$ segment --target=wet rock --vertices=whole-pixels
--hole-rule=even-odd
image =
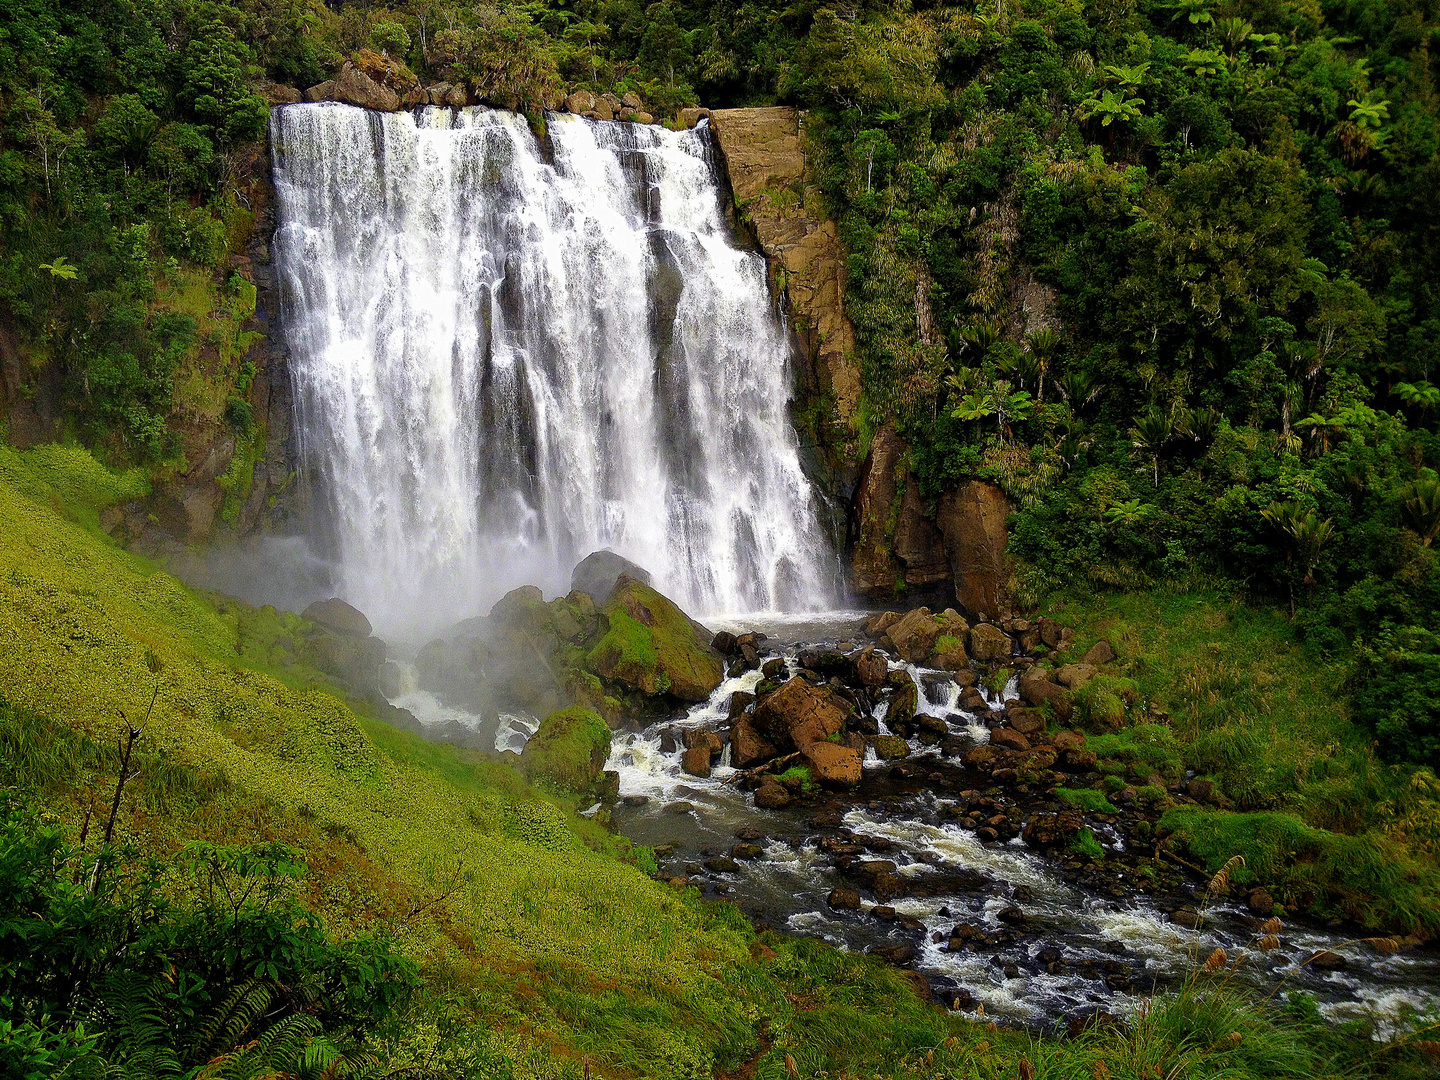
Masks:
[[[715,634],[711,642],[711,647],[723,655],[729,656],[735,652],[737,645],[735,635],[727,631],[720,631]]]
[[[992,766],[998,758],[998,752],[996,747],[989,745],[979,745],[966,752],[961,763],[967,768],[983,769]]]
[[[372,625],[364,614],[340,598],[333,597],[327,600],[313,603],[302,612],[302,618],[340,634],[367,639],[373,632]]]
[[[784,658],[773,658],[762,665],[762,676],[768,680],[781,680],[786,674],[786,664]]]
[[[755,694],[744,691],[739,691],[731,695],[729,703],[729,719],[733,722],[743,714],[755,700]]]
[[[879,921],[886,922],[893,922],[898,918],[898,914],[893,907],[885,905],[876,905],[870,909],[870,914]]]
[[[1091,1030],[1098,1030],[1107,1031],[1113,1029],[1121,1029],[1125,1027],[1124,1023],[1106,1011],[1098,1009],[1092,1012],[1072,1018],[1067,1023],[1067,1037],[1071,1039],[1077,1039]]]
[[[941,990],[938,996],[942,1003],[952,1011],[962,1010],[967,1011],[973,1010],[975,1006],[975,1000],[972,992],[965,987]]]
[[[682,756],[682,770],[687,774],[699,777],[709,777],[711,773],[711,754],[708,745],[698,744],[687,749]]]
[[[1086,771],[1094,769],[1098,763],[1098,758],[1094,751],[1086,749],[1068,750],[1062,756],[1066,767],[1070,771]]]
[[[630,794],[622,797],[621,802],[625,805],[631,807],[638,807],[646,805],[651,801],[649,796],[638,794]]]
[[[827,897],[827,903],[831,908],[839,910],[859,910],[861,906],[861,900],[858,892],[849,888],[839,887],[832,890]]]
[[[1202,917],[1191,908],[1180,908],[1169,913],[1169,921],[1188,929],[1198,929],[1203,921]]]
[[[684,814],[688,814],[694,810],[693,804],[687,801],[678,801],[666,804],[663,809],[667,813],[679,815]]]
[[[1009,658],[1012,652],[1011,641],[999,627],[987,623],[983,623],[971,628],[969,636],[969,654],[978,662],[985,663]]]
[[[852,706],[827,688],[815,687],[800,679],[792,679],[758,701],[753,716],[754,727],[760,735],[782,750],[791,746],[802,749],[812,743],[822,741],[842,730]]]
[[[1002,909],[996,916],[998,920],[1009,925],[1019,925],[1025,923],[1027,919],[1025,912],[1020,908],[1016,906],[1012,906]]]
[[[754,802],[757,807],[771,809],[778,809],[789,805],[792,799],[789,793],[776,781],[767,778],[756,791],[754,795]]]
[[[983,842],[988,843],[997,842],[1000,838],[998,831],[992,827],[987,826],[976,829],[976,837]]]
[[[872,648],[867,648],[856,657],[855,662],[859,679],[866,687],[879,687],[885,684],[888,674],[888,665],[886,659]]]
[[[812,815],[808,822],[810,827],[816,829],[837,829],[843,827],[843,816],[839,810],[825,810]]]
[[[564,790],[579,792],[593,792],[602,781],[603,765],[610,749],[611,732],[604,720],[596,713],[581,708],[570,708],[551,713],[541,723],[535,734],[527,741],[521,755],[521,769],[532,778],[543,776]]]
[[[871,954],[897,966],[911,962],[917,954],[916,946],[908,941],[892,945],[875,946],[870,950]]]
[[[1010,601],[1005,591],[1011,570],[1005,554],[1008,537],[1005,523],[1012,506],[1003,491],[995,485],[973,479],[942,495],[937,505],[936,524],[942,534],[958,606],[988,619],[1003,619],[1010,615]]]
[[[1030,749],[1030,743],[1022,734],[1010,728],[1001,727],[991,732],[990,739],[992,745],[1010,750],[1025,751]]]
[[[757,843],[740,843],[733,846],[731,854],[733,858],[751,860],[763,857],[764,851],[762,846]]]
[[[1247,899],[1247,906],[1251,912],[1259,916],[1268,916],[1272,914],[1276,903],[1271,893],[1263,888],[1257,888],[1250,893]]]
[[[738,647],[745,670],[752,670],[760,666],[760,655],[754,644],[750,642],[741,642]]]
[[[910,750],[904,739],[893,735],[887,736],[877,735],[871,737],[868,741],[870,746],[874,748],[877,756],[882,760],[900,760],[909,756]]]
[[[893,730],[900,730],[914,719],[918,704],[918,689],[912,678],[905,672],[896,672],[891,675],[904,675],[903,679],[891,680],[895,688],[886,713],[886,724]]]
[[[747,716],[742,715],[735,722],[731,730],[731,740],[734,763],[737,768],[747,768],[776,756],[777,751],[773,744],[760,736]]]
[[[957,671],[965,667],[969,661],[964,642],[967,631],[960,634],[943,634],[937,638],[935,647],[928,662],[929,666],[950,671]]]
[[[1098,668],[1112,662],[1117,658],[1112,646],[1107,640],[1101,639],[1089,648],[1083,656],[1080,663]]]
[[[1065,752],[1073,750],[1083,749],[1086,745],[1087,740],[1085,735],[1079,732],[1066,730],[1058,733],[1052,741],[1052,744],[1057,751]]]
[[[1042,949],[1038,952],[1035,959],[1039,963],[1046,966],[1060,962],[1062,958],[1062,952],[1058,947],[1050,946]]]
[[[861,755],[854,749],[824,741],[817,741],[806,745],[801,751],[810,767],[815,780],[823,784],[834,786],[854,786],[860,782],[862,772]]]
[[[937,742],[949,735],[949,729],[944,720],[934,716],[920,714],[915,717],[914,722],[915,729],[919,732],[921,738],[928,742]]]
[[[1128,974],[1120,972],[1106,974],[1104,981],[1107,987],[1114,992],[1129,993],[1132,988],[1132,980]]]
[[[1343,956],[1330,950],[1322,950],[1314,955],[1309,961],[1309,966],[1320,970],[1333,971],[1345,969],[1348,963]]]
[[[1046,850],[1061,846],[1068,846],[1083,827],[1083,818],[1079,810],[1070,809],[1052,814],[1036,814],[1032,816],[1023,833],[1025,843],[1032,848]]]
[[[706,860],[705,867],[715,873],[734,873],[740,871],[740,866],[734,859],[727,857],[717,857]]]

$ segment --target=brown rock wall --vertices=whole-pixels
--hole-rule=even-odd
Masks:
[[[724,159],[737,208],[744,213],[769,261],[772,284],[785,299],[795,333],[809,362],[816,390],[833,398],[836,419],[847,431],[853,431],[861,390],[859,370],[850,358],[854,348],[853,331],[844,313],[845,262],[835,225],[821,213],[819,192],[807,175],[802,114],[790,107],[713,110],[708,116]]]

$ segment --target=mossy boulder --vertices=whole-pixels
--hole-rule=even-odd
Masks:
[[[711,633],[686,615],[674,602],[640,581],[628,580],[620,583],[603,609],[609,627],[584,658],[585,668],[602,679],[649,696],[667,694],[683,701],[702,702],[720,685],[724,673],[720,654],[710,646]]]
[[[526,744],[521,755],[521,766],[529,777],[546,779],[563,789],[578,792],[594,791],[601,784],[604,764],[610,750],[611,734],[608,724],[595,712],[579,708],[566,708],[552,713],[543,720],[539,728]]]

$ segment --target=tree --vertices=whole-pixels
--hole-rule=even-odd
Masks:
[[[1124,91],[1105,90],[1099,98],[1092,96],[1084,100],[1079,107],[1079,119],[1088,120],[1099,117],[1102,127],[1108,127],[1116,121],[1127,122],[1135,120],[1141,116],[1140,106],[1145,104],[1143,99],[1136,97],[1126,97]]]
[[[1135,419],[1135,424],[1130,430],[1132,445],[1149,456],[1152,462],[1154,486],[1158,489],[1159,459],[1164,447],[1173,432],[1170,421],[1163,411],[1157,408],[1153,408]]]
[[[1429,548],[1440,531],[1440,476],[1433,470],[1422,470],[1415,480],[1403,486],[1401,492],[1405,520],[1420,537],[1424,547]]]
[[[1262,516],[1290,539],[1291,552],[1287,552],[1287,561],[1294,555],[1298,555],[1305,567],[1304,582],[1307,586],[1314,584],[1314,571],[1319,561],[1322,550],[1333,534],[1332,519],[1321,520],[1314,508],[1302,508],[1298,503],[1291,501],[1276,501],[1260,512]]]

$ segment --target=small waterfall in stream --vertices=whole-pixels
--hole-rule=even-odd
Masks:
[[[788,338],[768,296],[763,257],[731,243],[708,133],[548,116],[549,159],[522,116],[479,108],[380,114],[332,103],[277,108],[271,120],[279,219],[274,245],[295,387],[302,460],[326,507],[342,592],[388,631],[421,630],[481,612],[504,591],[526,582],[564,593],[572,564],[592,550],[608,546],[653,571],[656,585],[694,612],[824,608],[835,601],[834,560],[788,414],[790,382]]]

